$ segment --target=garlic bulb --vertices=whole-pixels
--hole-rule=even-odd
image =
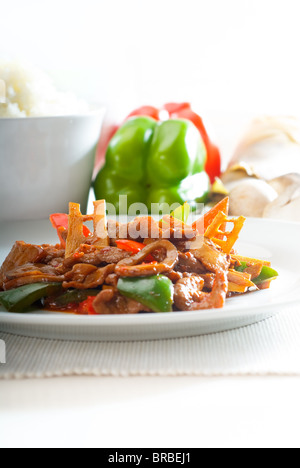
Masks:
[[[267,205],[275,200],[278,196],[277,192],[266,182],[261,180],[249,178],[247,179],[243,179],[241,182],[234,186],[230,193],[230,215],[235,216],[242,215],[248,217],[262,217],[265,209]]]

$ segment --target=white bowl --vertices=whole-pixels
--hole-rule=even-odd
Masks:
[[[48,117],[22,118],[0,118],[0,221],[44,219],[54,212],[67,212],[69,200],[81,204],[82,212],[86,210],[94,163],[97,144],[99,139],[104,116],[104,108],[83,115]]]

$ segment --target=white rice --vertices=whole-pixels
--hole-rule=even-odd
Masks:
[[[0,118],[19,118],[45,116],[74,115],[84,113],[89,110],[88,104],[71,93],[67,93],[59,92],[55,87],[51,79],[42,71],[34,67],[19,63],[0,62],[0,80],[4,80],[6,87],[6,104],[0,104]]]

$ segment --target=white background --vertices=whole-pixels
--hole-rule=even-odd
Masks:
[[[169,100],[191,100],[202,114],[207,111],[248,112],[298,113],[300,108],[300,62],[299,58],[300,38],[300,0],[152,0],[147,2],[140,0],[67,0],[0,0],[0,57],[28,60],[50,72],[64,89],[72,89],[82,96],[94,101],[108,103],[111,109],[126,113],[137,104],[148,103],[162,103]]]
[[[300,378],[260,377],[231,377],[209,378],[185,377],[151,377],[125,378],[66,377],[54,379],[43,379],[1,382],[0,418],[0,448],[85,447],[121,447],[131,448],[134,455],[134,447],[183,448],[195,447],[212,448],[299,448],[299,423],[300,411],[299,402]]]

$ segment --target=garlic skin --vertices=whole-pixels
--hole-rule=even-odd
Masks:
[[[252,178],[243,179],[233,187],[229,194],[230,198],[230,216],[238,216],[242,215],[246,217],[262,217],[265,209],[268,205],[278,198],[277,192],[265,181]]]
[[[300,195],[298,197],[292,200],[285,204],[282,204],[282,200],[279,199],[280,197],[275,202],[268,205],[265,209],[263,213],[263,218],[268,218],[288,221],[295,222],[300,222]]]
[[[229,192],[237,185],[246,180],[250,178],[259,179],[253,172],[247,164],[242,163],[233,166],[228,169],[222,174],[220,179],[223,184]]]
[[[300,173],[300,120],[295,117],[281,116],[263,116],[253,120],[237,147],[233,156],[229,164],[229,170],[238,164],[247,166],[257,177],[265,180],[269,180],[290,173]]]
[[[220,178],[229,192],[230,200],[230,214],[234,216],[242,215],[252,217],[262,217],[300,222],[300,121],[297,117],[279,116],[263,116],[253,120],[239,143],[226,171]]]
[[[300,222],[300,174],[289,174],[277,178],[269,182],[272,187],[277,190],[278,196],[275,200],[266,206],[263,212],[263,217],[277,219],[286,220],[296,222]]]
[[[275,189],[279,196],[288,191],[289,196],[293,196],[297,189],[300,189],[300,174],[294,173],[290,173],[292,174],[287,174],[276,178],[269,181],[268,183]]]

